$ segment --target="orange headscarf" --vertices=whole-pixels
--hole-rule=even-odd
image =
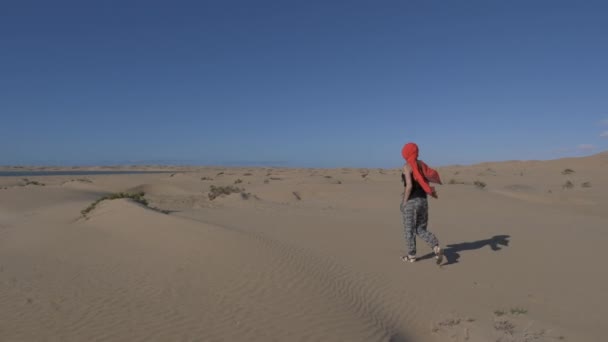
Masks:
[[[436,190],[428,184],[431,182],[441,184],[439,173],[418,159],[419,151],[418,146],[414,143],[406,143],[402,149],[402,156],[408,163],[412,169],[414,178],[421,186],[427,194],[431,194]]]

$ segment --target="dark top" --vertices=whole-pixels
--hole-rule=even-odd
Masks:
[[[411,178],[412,182],[412,188],[409,199],[418,198],[427,198],[427,194],[421,186],[416,180],[412,174]],[[405,174],[402,173],[401,177],[404,185],[405,187],[406,183]]]

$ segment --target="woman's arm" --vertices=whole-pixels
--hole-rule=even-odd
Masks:
[[[412,181],[411,176],[412,178],[411,170],[408,164],[405,164],[403,168],[403,172],[405,176],[405,187],[403,200],[404,204],[408,200],[411,193],[412,187]]]

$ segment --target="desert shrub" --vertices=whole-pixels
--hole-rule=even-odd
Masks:
[[[299,193],[295,191],[292,192],[292,193],[295,197],[297,200],[301,200],[301,197]]]
[[[234,184],[238,184],[244,182],[240,179],[236,179],[238,180],[235,180]]]
[[[128,199],[148,207],[149,204],[148,201],[144,198],[145,194],[144,192],[131,193],[119,192],[121,193],[116,193],[104,196],[98,199],[91,204],[86,208],[81,211],[82,216],[85,216],[93,210],[95,209],[98,204],[105,200]],[[150,209],[155,209],[154,207]]]
[[[571,169],[567,168],[563,170],[562,173],[564,175],[568,175],[574,173],[575,173],[575,171]]]
[[[520,315],[527,314],[528,312],[528,310],[523,308],[515,307],[510,309],[510,313],[513,315]]]
[[[505,320],[501,320],[503,321],[499,321],[495,322],[494,326],[495,330],[502,332],[509,335],[513,335],[515,328],[514,324],[509,321]]]
[[[31,180],[30,180],[27,178],[23,178],[23,186],[32,185],[41,186],[45,186],[45,184],[37,181]]]
[[[497,317],[500,317],[505,315],[507,313],[503,310],[495,310],[494,313]]]
[[[217,186],[211,185],[210,190],[208,196],[210,200],[214,200],[216,198],[220,196],[227,195],[229,195],[233,193],[240,193],[244,191],[244,189],[232,186]]]
[[[574,187],[574,183],[569,180],[567,180],[562,186],[563,189],[570,189]]]
[[[589,182],[585,182],[581,184],[581,187],[585,188],[589,188],[591,187],[591,183]]]
[[[476,180],[473,183],[475,186],[481,189],[485,188],[486,187],[486,183],[482,181]]]

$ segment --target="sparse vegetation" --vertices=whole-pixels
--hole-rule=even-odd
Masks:
[[[251,193],[241,192],[241,198],[245,200],[247,200],[251,197]]]
[[[264,184],[267,184],[271,181],[269,179],[265,179],[264,182]]]
[[[454,179],[449,179],[451,180],[447,183],[451,185],[460,184],[467,184],[463,181],[462,181]]]
[[[293,191],[292,193],[296,198],[297,200],[301,200],[301,196],[300,195],[297,191]]]
[[[253,174],[249,172],[246,173],[244,173],[243,176],[250,176]]]
[[[30,180],[27,178],[23,178],[23,182],[22,186],[32,185],[39,186],[45,186],[45,184],[37,181],[31,180]]]
[[[517,308],[512,308],[510,309],[510,313],[513,315],[518,315],[527,314],[529,310],[522,308],[515,307]]]
[[[232,186],[216,186],[212,185],[211,184],[210,189],[208,196],[210,200],[214,200],[216,198],[220,196],[227,195],[229,195],[233,193],[241,193],[245,190],[240,188]]]
[[[481,189],[485,188],[486,187],[486,183],[482,181],[476,180],[473,183],[475,186]]]
[[[569,180],[567,180],[562,186],[563,189],[570,189],[574,187],[574,183]]]
[[[323,177],[326,177],[324,178],[330,179],[333,177],[329,175],[327,175]]]
[[[439,326],[444,327],[453,327],[458,325],[461,323],[461,319],[459,318],[451,318],[442,321],[438,323]]]
[[[243,182],[241,179],[236,179],[238,180],[235,180],[234,184],[239,184]]]
[[[205,176],[200,179],[203,181],[212,181],[213,179],[213,178]]]
[[[511,335],[513,335],[515,328],[514,324],[507,320],[501,320],[503,321],[498,321],[494,323],[494,326],[495,330]]]
[[[270,180],[282,180],[282,178],[278,177],[270,177]]]
[[[365,174],[361,174],[361,177],[365,179],[369,174],[367,173],[363,173]]]
[[[96,208],[97,205],[103,201],[107,200],[124,199],[128,199],[148,207],[149,203],[144,197],[145,196],[145,192],[129,193],[119,192],[121,193],[116,193],[104,196],[98,199],[86,208],[81,211],[82,216],[85,217],[89,213]],[[158,211],[165,212],[154,208],[150,208]]]
[[[591,187],[591,183],[589,182],[585,182],[581,184],[581,187],[585,188],[589,188]]]
[[[500,317],[505,315],[507,313],[503,310],[495,310],[494,313],[495,316]]]
[[[218,172],[216,176],[220,176],[225,174],[225,172],[219,172],[219,174]]]
[[[568,175],[574,173],[575,173],[575,171],[571,169],[567,168],[563,170],[562,173],[564,175]]]

